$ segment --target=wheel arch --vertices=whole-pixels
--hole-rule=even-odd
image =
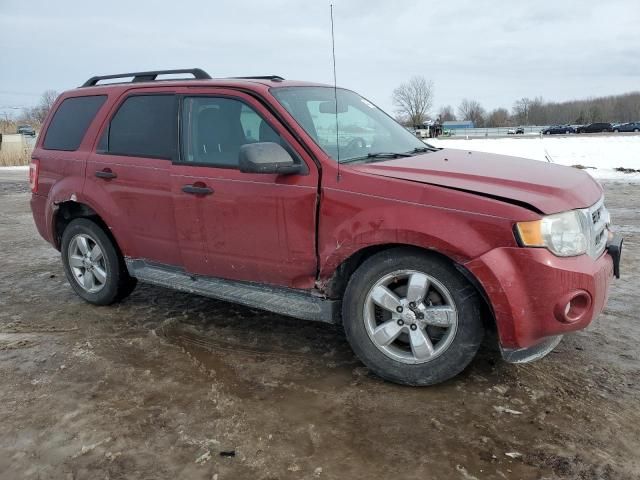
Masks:
[[[117,241],[110,228],[100,215],[88,204],[72,200],[60,202],[56,206],[56,211],[54,212],[52,229],[55,245],[60,251],[64,231],[71,222],[78,218],[85,218],[97,224],[102,229],[112,242],[117,252],[122,256],[122,252]]]
[[[349,279],[361,264],[373,255],[386,250],[397,248],[403,248],[423,255],[436,257],[444,260],[451,264],[476,290],[481,298],[482,312],[482,318],[484,326],[493,332],[497,332],[497,325],[495,319],[495,315],[488,296],[481,282],[463,265],[447,255],[435,249],[408,244],[398,243],[386,243],[364,247],[354,252],[340,262],[331,275],[323,281],[318,281],[318,286],[324,294],[333,299],[342,299]]]

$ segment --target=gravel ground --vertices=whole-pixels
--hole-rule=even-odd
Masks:
[[[0,479],[169,478],[209,479],[557,479],[636,479],[640,477],[640,444],[639,279],[640,197],[637,185],[606,183],[608,205],[626,243],[622,280],[615,282],[607,310],[588,330],[566,337],[554,353],[537,363],[517,366],[503,363],[495,352],[486,349],[459,378],[432,388],[406,388],[375,379],[353,356],[339,327],[303,322],[200,297],[142,285],[123,304],[96,308],[76,298],[65,280],[58,253],[37,235],[30,213],[24,172],[0,172],[0,379]]]

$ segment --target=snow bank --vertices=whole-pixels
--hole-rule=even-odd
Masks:
[[[640,172],[632,173],[626,173],[614,170],[618,168],[640,170],[640,135],[598,135],[594,136],[578,135],[525,138],[450,138],[430,139],[426,142],[439,147],[470,150],[516,156],[555,163],[568,166],[581,165],[595,178],[603,180],[621,180],[633,182],[640,182]]]

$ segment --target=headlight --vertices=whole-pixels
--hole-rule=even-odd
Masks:
[[[557,256],[574,256],[586,253],[588,244],[589,231],[579,211],[569,211],[544,217],[540,220],[516,223],[516,228],[522,245],[530,247],[545,247]]]

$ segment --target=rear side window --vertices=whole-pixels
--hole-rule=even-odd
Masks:
[[[169,159],[175,159],[177,152],[177,100],[175,95],[140,95],[128,97],[120,107],[112,119],[100,142],[98,149],[100,153],[107,153],[117,155]]]
[[[72,97],[64,100],[55,113],[48,127],[43,144],[43,148],[49,150],[56,150],[73,151],[77,150],[91,122],[100,108],[106,100],[106,95],[94,96]]]

